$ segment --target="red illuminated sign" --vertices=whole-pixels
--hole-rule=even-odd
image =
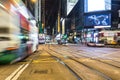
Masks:
[[[23,29],[24,27],[24,29],[29,31],[30,30],[29,25],[29,23],[25,17],[21,14],[20,15],[20,24]]]

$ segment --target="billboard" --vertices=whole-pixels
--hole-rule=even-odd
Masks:
[[[79,0],[67,0],[67,16],[69,14],[78,1]]]
[[[84,11],[85,13],[88,12],[100,11],[111,10],[111,0],[84,0]]]
[[[84,23],[85,21],[84,25],[87,26],[106,26],[106,27],[111,25],[111,14],[109,13],[98,14],[92,13],[94,14],[88,14],[85,16],[85,20]]]

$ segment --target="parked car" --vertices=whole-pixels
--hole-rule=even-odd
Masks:
[[[62,33],[61,35],[60,33],[56,35],[55,39],[59,45],[60,44],[61,44]]]
[[[45,42],[45,34],[39,34],[39,44],[44,44]]]
[[[50,35],[46,35],[45,40],[46,43],[50,43],[51,41]]]

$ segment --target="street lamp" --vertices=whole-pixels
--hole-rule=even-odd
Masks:
[[[36,0],[31,0],[31,2],[36,3],[38,1]]]

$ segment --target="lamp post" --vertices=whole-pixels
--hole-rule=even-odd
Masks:
[[[41,0],[30,0],[31,2],[35,4],[36,8],[35,6],[35,15],[37,23],[38,24],[36,24],[39,30],[38,29],[39,33],[42,33],[43,32],[42,29],[41,16]]]
[[[40,14],[41,10],[40,12],[41,6],[41,0],[31,0],[31,2],[36,3],[37,3],[36,6],[36,12],[35,10],[36,14],[37,26],[39,30],[38,29],[39,33],[42,33],[42,29],[41,18],[41,12]]]
[[[39,29],[39,33],[43,33],[42,25],[41,18],[42,20],[41,15],[41,1],[43,0],[38,0],[38,23],[39,27],[38,25]]]

